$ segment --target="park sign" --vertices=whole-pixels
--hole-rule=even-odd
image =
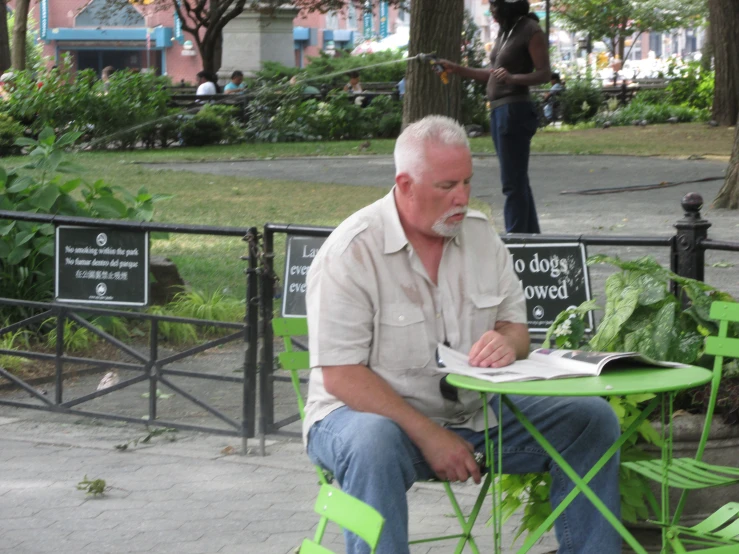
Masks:
[[[513,267],[522,283],[526,304],[528,328],[530,332],[545,332],[551,325],[558,314],[568,308],[577,306],[591,298],[589,278],[586,262],[586,253],[584,243],[557,243],[535,242],[528,239],[520,243],[513,241],[506,243],[512,257]],[[589,312],[586,321],[586,332],[592,331],[594,324],[592,312]]]
[[[149,284],[149,236],[147,232],[94,227],[58,226],[56,230],[55,279],[55,301],[85,304],[134,306],[146,306],[148,302]]]
[[[305,300],[306,292],[306,278],[310,265],[327,237],[314,237],[289,235],[287,241],[283,286],[282,317],[306,317],[307,313]]]

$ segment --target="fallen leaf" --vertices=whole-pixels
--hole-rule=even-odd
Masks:
[[[221,454],[226,455],[232,455],[236,453],[236,449],[232,446],[230,445],[228,446],[227,446],[221,450]]]

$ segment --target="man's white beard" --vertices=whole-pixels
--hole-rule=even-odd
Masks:
[[[447,219],[455,215],[461,214],[466,215],[467,211],[467,207],[459,207],[457,208],[453,208],[444,213],[432,226],[432,230],[439,236],[449,238],[457,236],[461,229],[464,220],[454,223],[447,222]]]

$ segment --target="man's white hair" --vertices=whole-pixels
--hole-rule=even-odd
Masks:
[[[433,143],[446,146],[463,146],[469,149],[469,142],[464,128],[455,120],[445,116],[431,115],[413,123],[406,127],[397,139],[394,151],[394,158],[396,170],[396,176],[402,173],[407,173],[415,180],[419,179],[425,164],[425,148],[427,143]]]

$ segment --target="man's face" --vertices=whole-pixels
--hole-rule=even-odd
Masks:
[[[422,234],[439,237],[453,237],[459,232],[466,213],[470,195],[472,172],[472,159],[468,148],[463,146],[444,146],[432,142],[426,144],[424,166],[415,180],[408,176],[409,182],[406,187],[401,187],[401,194],[405,194],[408,207],[406,224]]]

